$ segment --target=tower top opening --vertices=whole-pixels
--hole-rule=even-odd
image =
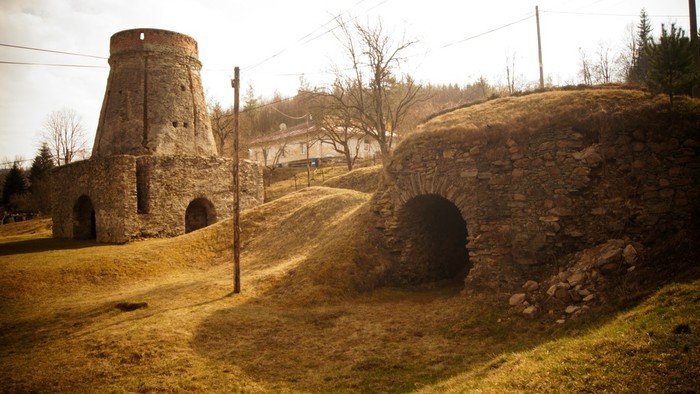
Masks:
[[[118,55],[125,52],[142,51],[167,52],[177,53],[198,59],[198,49],[197,42],[193,38],[183,34],[166,30],[146,28],[140,28],[121,31],[112,35],[110,42],[110,56]]]

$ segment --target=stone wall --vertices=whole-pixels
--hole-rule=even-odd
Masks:
[[[94,209],[95,226],[98,230],[95,235],[97,242],[106,242],[123,243],[128,241],[131,234],[135,233],[134,223],[127,220],[130,212],[136,212],[136,161],[134,156],[117,156],[110,158],[96,158],[72,163],[53,169],[52,202],[53,236],[57,238],[74,238],[76,205],[81,196],[88,197]]]
[[[177,236],[185,233],[186,213],[191,203],[199,199],[211,207],[210,218],[213,222],[233,216],[233,163],[231,159],[211,157],[163,156],[114,156],[109,158],[95,158],[60,167],[55,170],[54,196],[58,196],[53,208],[54,237],[65,238],[74,238],[75,212],[77,201],[82,196],[88,196],[94,208],[95,239],[99,242],[123,243],[136,238]],[[263,200],[262,166],[243,160],[240,164],[241,194],[241,210],[261,204]]]
[[[513,137],[506,127],[484,131],[438,134],[428,131],[408,139],[397,148],[391,163],[385,170],[383,183],[373,200],[373,207],[378,216],[378,226],[384,230],[388,246],[402,257],[389,280],[405,283],[420,282],[422,275],[429,275],[427,267],[448,256],[439,248],[415,251],[413,246],[426,236],[419,227],[411,227],[410,222],[423,220],[410,212],[418,196],[436,196],[457,208],[467,226],[467,246],[469,257],[469,273],[466,279],[466,289],[507,289],[519,286],[537,271],[552,272],[559,257],[626,235],[639,242],[650,242],[659,234],[675,231],[697,217],[697,202],[700,197],[700,146],[696,128],[657,130],[643,126],[616,131],[605,136],[580,131],[570,127],[543,125],[540,131]]]

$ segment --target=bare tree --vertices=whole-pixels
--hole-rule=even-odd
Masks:
[[[608,45],[600,41],[596,54],[596,60],[593,66],[594,79],[599,83],[606,84],[612,82],[612,78],[614,71],[614,63],[613,58],[610,53],[610,49]]]
[[[633,74],[635,69],[639,51],[634,24],[628,24],[625,31],[625,37],[623,43],[623,50],[618,55],[616,59],[616,63],[619,74],[619,78],[627,83],[633,82]]]
[[[586,52],[581,48],[579,48],[580,60],[580,65],[579,74],[583,80],[583,84],[588,85],[592,85],[593,82],[592,77],[592,67],[589,60],[588,60]]]
[[[85,157],[87,154],[88,141],[86,132],[82,124],[82,120],[75,110],[67,108],[60,110],[54,111],[47,116],[43,124],[42,139],[48,146],[57,165],[61,165],[70,163],[77,157]]]
[[[397,78],[396,73],[402,61],[402,54],[417,42],[406,39],[404,35],[397,43],[383,32],[380,19],[375,26],[364,26],[356,22],[352,24],[338,17],[340,32],[336,37],[343,45],[350,64],[346,69],[350,72],[341,72],[341,68],[336,66],[336,78],[331,89],[324,94],[346,109],[353,120],[353,125],[361,132],[377,141],[384,163],[388,160],[394,136],[401,127],[409,110],[424,98],[419,94],[423,88],[408,75]]]
[[[218,101],[213,101],[209,106],[209,114],[212,126],[212,130],[217,146],[218,153],[223,156],[225,152],[226,142],[233,137],[233,123],[234,117],[230,110],[224,109]]]
[[[506,70],[507,84],[508,92],[511,96],[516,92],[515,79],[515,53],[513,53],[512,58],[506,57]]]
[[[275,146],[271,145],[263,146],[262,149],[263,163],[265,167],[268,171],[267,173],[268,177],[267,179],[268,183],[267,186],[271,185],[270,184],[272,175],[278,166],[280,159],[286,155],[287,151],[287,141],[281,141]]]

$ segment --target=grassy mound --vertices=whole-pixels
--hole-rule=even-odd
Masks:
[[[311,187],[282,197],[270,203],[242,212],[241,217],[241,264],[244,282],[249,279],[259,293],[281,281],[271,296],[289,299],[326,300],[343,294],[366,290],[375,286],[388,258],[377,245],[379,234],[375,233],[367,203],[370,195],[349,190],[320,187]],[[123,245],[108,245],[51,238],[50,221],[32,221],[3,226],[0,267],[5,273],[0,279],[0,297],[17,298],[66,295],[92,292],[96,288],[115,287],[135,281],[156,281],[163,277],[230,264],[232,260],[233,222],[229,219],[177,238],[141,241]],[[265,282],[255,283],[256,275],[246,275],[251,272],[264,272]]]
[[[516,141],[525,140],[531,135],[550,129],[573,130],[582,134],[587,141],[603,142],[616,136],[616,130],[634,130],[640,127],[647,132],[669,132],[669,124],[676,129],[694,130],[697,126],[700,100],[681,98],[673,113],[669,112],[668,99],[662,96],[652,97],[641,91],[625,89],[610,88],[568,91],[554,91],[517,97],[506,97],[459,109],[437,116],[419,126],[417,133],[403,141],[399,150],[406,148],[405,144],[414,144],[419,148],[422,143],[435,143],[435,139],[480,140],[505,142],[509,137]]]
[[[369,195],[351,190],[320,187],[311,187],[245,212],[242,217],[243,261],[247,266],[257,269],[281,266],[279,281],[269,293],[270,297],[296,302],[309,302],[326,301],[375,287],[390,258],[379,246],[380,235],[374,228],[368,204]]]
[[[482,393],[518,393],[603,392],[626,393],[695,393],[700,387],[700,280],[689,284],[675,284],[667,286],[641,305],[626,313],[621,314],[610,322],[581,336],[564,338],[547,343],[528,351],[501,355],[480,366],[447,381],[421,391],[427,393],[477,392]]]
[[[339,175],[329,179],[324,182],[323,185],[328,187],[354,190],[366,193],[372,193],[377,190],[380,175],[382,168],[381,164],[369,167],[357,168],[345,174]]]

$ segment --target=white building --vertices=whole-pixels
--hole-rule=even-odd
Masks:
[[[324,134],[314,123],[304,123],[291,127],[286,127],[283,123],[279,131],[261,136],[250,141],[249,146],[249,159],[263,163],[266,167],[275,166],[305,166],[308,159],[314,167],[326,162],[345,163],[345,158],[343,154],[336,151],[326,138],[324,138]],[[349,138],[349,146],[352,156],[357,148],[357,161],[378,159],[380,154],[379,144],[373,138],[358,134]]]

